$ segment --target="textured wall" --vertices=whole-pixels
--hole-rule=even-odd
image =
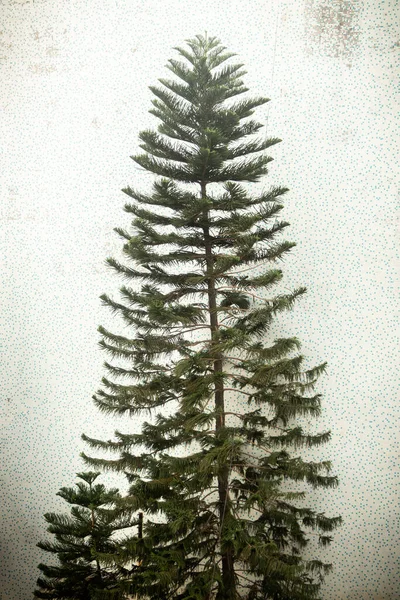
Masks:
[[[46,534],[42,512],[65,508],[55,494],[61,485],[72,485],[80,464],[81,432],[108,440],[115,428],[128,431],[133,425],[100,416],[89,400],[100,382],[103,358],[97,348],[96,325],[111,323],[97,296],[115,291],[119,283],[103,266],[104,257],[117,251],[119,243],[111,228],[127,223],[120,188],[129,183],[141,186],[148,181],[128,158],[137,148],[137,131],[150,125],[148,86],[165,73],[164,66],[174,46],[205,30],[218,37],[246,63],[248,87],[273,99],[260,118],[268,121],[268,132],[285,140],[273,152],[270,181],[290,186],[284,218],[293,223],[287,237],[299,243],[285,265],[286,286],[307,285],[310,291],[293,313],[280,321],[280,332],[298,336],[311,363],[327,360],[330,368],[320,387],[324,394],[324,413],[317,428],[333,428],[333,441],[317,455],[332,459],[342,482],[338,490],[315,494],[314,502],[332,514],[341,513],[346,521],[327,556],[336,564],[324,590],[324,600],[399,598],[398,407],[398,281],[399,216],[397,210],[400,184],[396,158],[399,143],[398,88],[400,41],[398,1],[294,0],[226,0],[214,2],[198,0],[0,0],[0,23],[1,255],[1,337],[0,450],[1,454],[0,593],[1,600],[28,600],[38,575],[36,564],[45,557],[34,545]]]

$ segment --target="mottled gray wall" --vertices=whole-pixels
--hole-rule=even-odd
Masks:
[[[34,545],[45,533],[42,513],[64,507],[55,494],[61,485],[72,485],[80,464],[81,432],[108,440],[116,427],[128,431],[133,425],[100,416],[89,400],[100,382],[103,358],[97,348],[96,325],[112,320],[98,300],[99,293],[115,291],[119,282],[102,266],[105,257],[120,248],[111,228],[128,222],[122,211],[125,196],[118,190],[126,184],[145,185],[148,181],[128,158],[137,148],[137,132],[151,123],[149,85],[165,73],[164,66],[174,46],[205,30],[218,37],[246,63],[247,82],[252,91],[270,96],[272,103],[257,116],[268,121],[268,133],[284,140],[273,152],[270,181],[290,186],[284,217],[292,223],[288,237],[299,244],[285,265],[286,287],[306,284],[310,291],[293,313],[280,321],[280,332],[299,336],[311,364],[327,359],[330,369],[320,385],[325,397],[320,429],[333,428],[333,442],[319,451],[319,458],[331,458],[342,482],[338,490],[314,495],[314,501],[332,514],[341,513],[346,521],[328,555],[336,567],[324,590],[324,600],[399,599],[398,406],[398,269],[399,227],[398,116],[399,4],[394,0],[250,0],[185,0],[0,0],[1,278],[1,338],[0,449],[1,453],[0,596],[1,600],[28,600],[38,574],[36,564],[45,557]]]

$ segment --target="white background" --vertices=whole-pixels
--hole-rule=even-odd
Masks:
[[[217,36],[246,65],[249,89],[271,98],[271,103],[258,111],[257,117],[268,124],[268,134],[284,140],[270,152],[275,157],[267,183],[279,183],[290,188],[283,217],[293,224],[285,237],[298,243],[284,267],[286,286],[307,285],[309,293],[281,323],[282,333],[300,337],[310,365],[327,360],[330,367],[319,388],[324,394],[324,412],[317,429],[332,428],[332,442],[320,450],[319,459],[331,458],[342,483],[337,490],[316,494],[310,500],[329,514],[342,514],[345,522],[330,550],[322,555],[336,567],[324,587],[323,600],[399,598],[399,495],[398,320],[399,176],[397,159],[399,140],[399,4],[394,0],[263,0],[145,0],[4,0],[0,2],[1,280],[0,503],[0,599],[25,600],[31,597],[39,572],[35,565],[50,558],[34,546],[45,534],[44,512],[67,508],[55,494],[61,486],[74,484],[76,471],[83,470],[81,433],[108,440],[116,428],[126,432],[140,424],[101,416],[90,401],[101,380],[103,356],[98,349],[96,327],[113,323],[97,297],[103,292],[116,293],[121,282],[104,267],[104,258],[117,252],[121,243],[111,229],[129,223],[121,208],[127,199],[119,190],[127,184],[144,187],[148,181],[128,157],[137,151],[137,132],[156,123],[149,113],[151,94],[147,87],[166,74],[165,64],[174,54],[173,47],[202,32]],[[103,480],[124,486],[123,480],[106,476]]]

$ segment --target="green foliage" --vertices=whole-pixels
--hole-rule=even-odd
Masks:
[[[289,224],[280,219],[286,187],[260,191],[257,185],[272,159],[264,151],[281,140],[252,137],[263,127],[251,115],[268,100],[264,97],[236,99],[249,90],[244,86],[242,65],[225,62],[233,58],[216,39],[198,36],[178,51],[183,61],[170,60],[168,66],[176,79],[163,79],[151,89],[154,95],[152,114],[159,119],[158,131],[146,130],[140,134],[142,153],[132,157],[136,164],[156,176],[152,190],[146,194],[128,186],[124,191],[131,199],[125,210],[133,217],[132,230],[116,229],[123,240],[124,262],[109,258],[107,263],[126,280],[119,301],[103,295],[103,303],[120,316],[132,333],[117,335],[101,327],[101,345],[111,358],[102,387],[94,397],[95,404],[105,413],[147,418],[138,434],[115,433],[116,440],[107,442],[83,436],[92,449],[110,450],[118,454],[114,460],[83,456],[88,465],[124,472],[130,483],[129,494],[120,501],[127,511],[145,512],[143,535],[127,538],[107,559],[122,564],[132,561],[132,571],[124,580],[125,589],[137,598],[175,600],[307,600],[318,598],[321,581],[331,566],[319,560],[306,560],[304,551],[313,533],[323,547],[331,542],[330,533],[341,521],[305,506],[304,486],[332,488],[338,484],[328,461],[312,462],[297,452],[328,442],[330,432],[313,434],[304,429],[304,420],[319,416],[321,397],[313,389],[326,364],[306,369],[297,338],[271,338],[271,324],[280,313],[291,309],[306,288],[271,295],[271,289],[283,279],[278,265],[295,245],[279,237]],[[240,398],[240,408],[233,408],[232,393]]]
[[[101,564],[101,553],[113,554],[118,546],[114,534],[118,531],[132,527],[136,522],[116,505],[121,497],[117,489],[106,489],[103,484],[93,484],[100,474],[96,472],[77,473],[79,480],[75,489],[62,487],[57,495],[73,506],[69,514],[46,513],[45,518],[49,525],[47,531],[55,536],[55,542],[45,541],[37,544],[40,548],[57,556],[58,564],[49,566],[44,564],[38,565],[42,575],[37,581],[38,588],[34,593],[35,598],[50,599],[80,600],[107,599],[121,600],[125,598],[117,582],[126,570],[122,567],[105,568]]]

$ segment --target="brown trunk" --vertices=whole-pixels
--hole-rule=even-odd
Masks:
[[[208,300],[210,317],[211,337],[212,341],[217,341],[219,326],[217,308],[217,296],[215,287],[214,266],[214,260],[210,235],[209,225],[203,227],[207,268]],[[225,426],[224,382],[218,375],[223,372],[223,357],[221,353],[212,349],[213,355],[213,369],[216,376],[215,389],[214,396],[215,400],[216,422],[216,433],[217,435]],[[217,594],[217,600],[232,600],[236,597],[235,574],[234,569],[233,554],[231,549],[221,550],[222,568],[222,581],[223,585]],[[221,532],[229,510],[229,469],[227,465],[220,469],[217,477],[218,481],[219,506],[220,524]],[[201,192],[203,199],[206,195],[206,183],[201,183]]]
[[[138,515],[138,538],[141,539],[143,538],[143,512],[139,512]]]
[[[143,512],[139,512],[138,515],[138,539],[143,539]],[[140,559],[138,562],[138,566],[141,566],[142,562]]]

